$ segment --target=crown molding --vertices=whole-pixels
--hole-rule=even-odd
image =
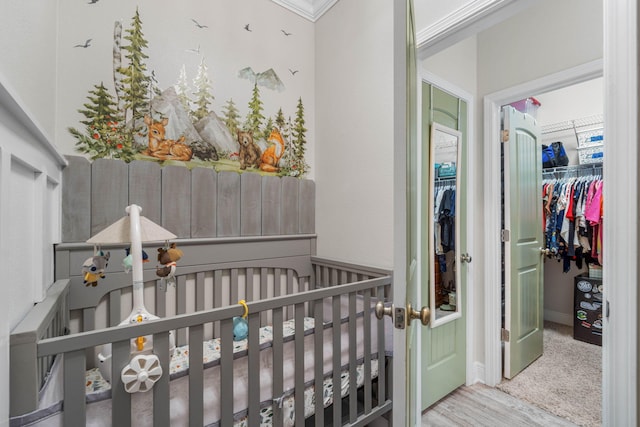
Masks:
[[[458,42],[467,37],[510,17],[532,5],[535,0],[472,0],[448,15],[416,33],[416,40],[419,57],[423,58]]]
[[[339,0],[271,0],[275,3],[299,15],[300,16],[313,22],[317,21],[325,12],[335,4]]]

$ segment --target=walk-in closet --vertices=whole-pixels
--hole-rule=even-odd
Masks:
[[[544,282],[544,316],[543,355],[510,380],[505,378],[497,388],[583,426],[599,426],[601,422],[602,378],[601,362],[604,306],[602,275],[603,266],[602,226],[603,220],[602,201],[605,196],[603,176],[604,152],[603,88],[601,79],[595,79],[551,92],[532,96],[514,107],[535,117],[540,130],[543,147],[548,149],[552,160],[543,154],[542,185],[540,192],[543,208],[542,230],[544,243],[540,249],[543,258]]]

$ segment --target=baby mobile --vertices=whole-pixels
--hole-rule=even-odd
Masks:
[[[132,272],[133,300],[133,307],[131,312],[118,326],[126,326],[155,320],[160,318],[149,313],[144,305],[144,285],[142,264],[149,261],[148,256],[142,249],[142,242],[152,242],[165,241],[165,248],[158,249],[169,254],[161,259],[157,258],[162,265],[158,270],[168,268],[167,273],[163,276],[157,272],[159,277],[172,278],[175,273],[176,263],[182,256],[182,252],[176,248],[175,243],[169,245],[168,241],[177,237],[172,233],[140,215],[142,209],[134,203],[126,208],[127,215],[91,238],[86,242],[94,244],[94,255],[85,261],[82,268],[85,286],[96,286],[100,278],[104,279],[110,253],[104,253],[101,249],[100,244],[131,244],[125,251],[126,255],[122,263],[125,273]],[[121,377],[125,390],[130,393],[149,391],[162,374],[159,358],[153,352],[153,336],[142,336],[131,339],[129,363],[121,371]],[[111,344],[105,344],[98,355],[99,367],[104,378],[110,382],[112,373]],[[169,333],[170,353],[175,349],[175,338]]]

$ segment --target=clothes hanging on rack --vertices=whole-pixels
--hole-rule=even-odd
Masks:
[[[436,254],[443,254],[455,249],[455,199],[456,195],[455,182],[442,181],[437,183],[434,190],[435,196],[434,214],[435,228],[436,250]]]
[[[545,246],[548,251],[548,256],[563,262],[563,272],[569,272],[572,260],[578,268],[582,268],[584,261],[588,264],[602,265],[602,218],[603,182],[601,176],[594,168],[569,168],[562,168],[560,178],[557,170],[544,172],[542,193],[544,209],[543,216],[543,227],[545,235]]]

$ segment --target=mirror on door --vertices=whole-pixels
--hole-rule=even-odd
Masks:
[[[456,196],[456,191],[459,187],[459,177],[461,152],[460,148],[461,138],[461,132],[433,122],[431,127],[430,144],[430,177],[429,186],[431,206],[429,222],[430,230],[429,257],[432,264],[430,282],[430,298],[431,326],[434,327],[461,317],[461,297],[457,290],[457,284],[461,282],[457,262],[458,237],[460,225],[456,219],[456,214],[459,210],[459,200]]]

